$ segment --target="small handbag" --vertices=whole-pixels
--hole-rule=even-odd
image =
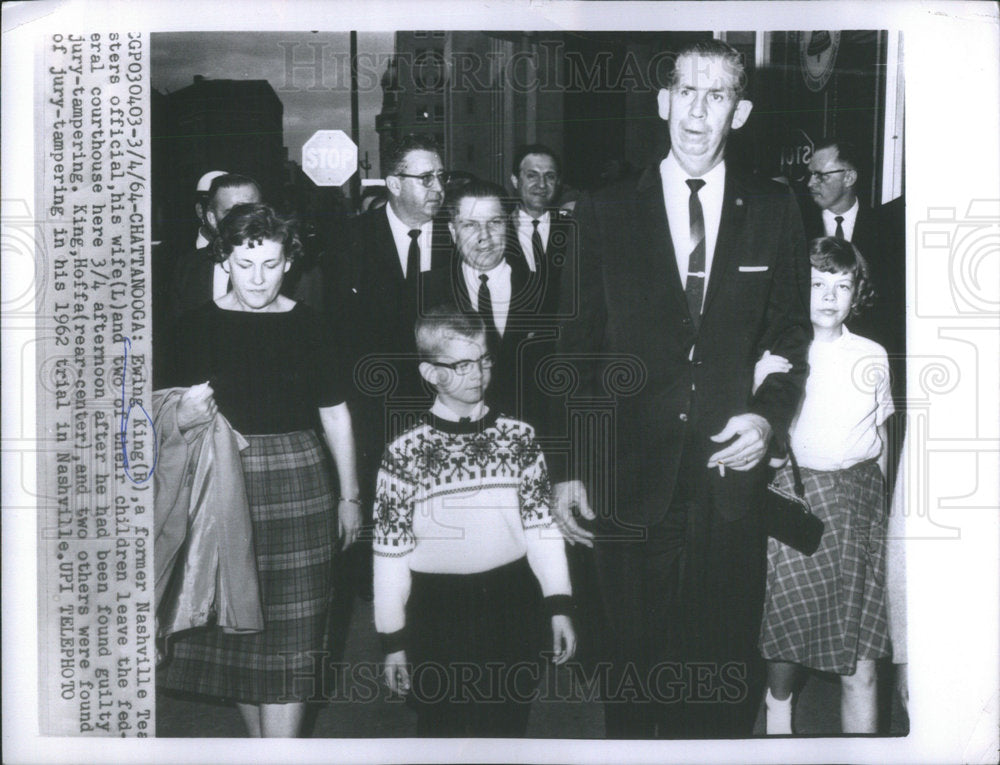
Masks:
[[[805,497],[805,492],[797,462],[790,448],[789,457],[793,476],[794,494],[782,488],[775,479],[768,485],[765,509],[765,524],[768,535],[809,557],[817,550],[824,531],[824,523],[812,513]]]

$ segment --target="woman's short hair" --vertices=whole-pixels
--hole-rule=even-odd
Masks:
[[[303,249],[298,235],[296,221],[278,214],[269,205],[258,203],[236,204],[227,214],[219,224],[217,233],[212,244],[212,249],[215,260],[219,262],[226,260],[236,247],[248,242],[257,243],[267,240],[280,243],[286,260],[293,261],[302,255]]]
[[[854,293],[850,315],[856,316],[873,304],[876,294],[871,282],[868,263],[854,244],[838,237],[827,236],[814,239],[809,243],[809,251],[811,266],[824,273],[848,273],[854,278]]]
[[[455,337],[474,340],[485,336],[485,326],[481,317],[477,314],[464,313],[454,306],[446,305],[438,305],[423,311],[416,319],[414,330],[416,345],[420,361],[431,361],[441,354],[444,343]]]

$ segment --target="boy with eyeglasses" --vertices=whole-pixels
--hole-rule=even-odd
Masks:
[[[421,736],[523,736],[543,665],[544,613],[551,623],[551,661],[561,665],[573,656],[576,640],[569,614],[571,590],[563,540],[550,515],[550,486],[545,462],[530,425],[489,410],[484,401],[493,366],[481,317],[448,308],[433,308],[417,319],[415,330],[420,375],[436,390],[436,400],[422,422],[388,444],[378,476],[375,506],[374,572],[375,620],[385,658],[384,680],[392,692],[407,695],[417,709],[417,733]]]

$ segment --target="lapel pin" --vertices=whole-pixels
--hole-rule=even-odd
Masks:
[[[743,198],[736,198],[735,201],[735,205],[738,207],[742,207],[744,203],[742,199]]]

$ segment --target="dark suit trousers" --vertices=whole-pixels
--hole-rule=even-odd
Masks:
[[[703,480],[708,455],[703,448],[687,443],[674,496],[663,518],[646,528],[645,539],[633,541],[600,540],[595,544],[598,575],[610,629],[607,673],[601,676],[609,738],[657,738],[743,737],[751,735],[763,688],[764,666],[756,646],[762,612],[767,543],[757,509],[739,519],[725,522],[717,518]]]

